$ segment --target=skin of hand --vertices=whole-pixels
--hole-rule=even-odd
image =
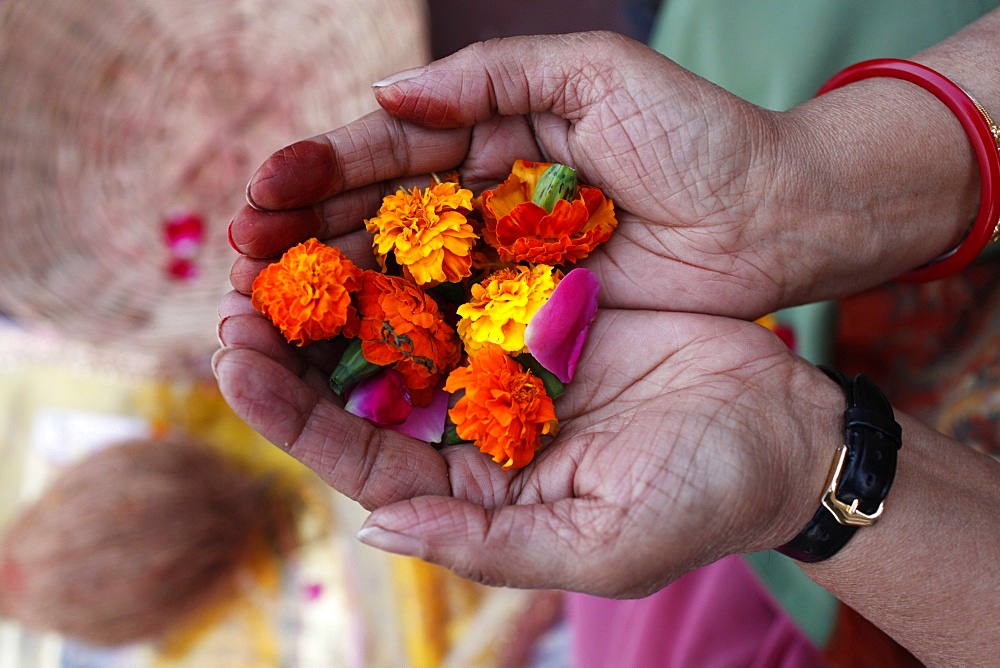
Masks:
[[[569,589],[622,598],[650,594],[685,572],[732,553],[773,547],[791,538],[812,516],[836,444],[843,400],[839,389],[816,369],[792,354],[774,334],[755,324],[723,317],[620,310],[600,310],[583,353],[584,363],[558,403],[559,435],[524,469],[506,472],[470,444],[440,450],[346,413],[327,385],[328,364],[321,348],[290,349],[269,321],[251,310],[242,296],[232,295],[224,302],[220,338],[226,347],[215,357],[215,370],[222,393],[251,426],[315,470],[328,484],[373,510],[359,536],[374,546],[440,563],[471,579],[496,585]]]

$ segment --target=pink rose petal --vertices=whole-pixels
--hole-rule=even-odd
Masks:
[[[404,434],[428,443],[440,443],[444,433],[450,394],[439,387],[434,393],[430,404],[426,407],[413,407],[412,411],[404,423],[390,428]]]
[[[358,383],[352,390],[345,406],[347,411],[357,416],[362,417],[381,427],[395,427],[403,424],[410,415],[413,409],[400,375],[391,369],[387,369]]]
[[[351,391],[345,409],[352,414],[362,417],[383,428],[388,428],[428,443],[440,443],[444,432],[449,398],[449,394],[442,389],[435,390],[429,407],[415,407],[411,405],[408,393],[402,383],[400,374],[390,368],[359,382]]]
[[[525,343],[532,356],[546,369],[554,374],[563,384],[571,381],[591,324],[596,313],[600,285],[595,273],[583,268],[576,268],[566,274],[556,287],[547,301],[536,313],[527,326],[524,336]]]

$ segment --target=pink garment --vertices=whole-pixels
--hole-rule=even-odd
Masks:
[[[738,556],[727,558],[691,573],[654,595],[640,600],[613,600],[578,594],[570,594],[565,601],[571,635],[574,668],[651,668],[665,666],[704,668],[722,667],[799,668],[825,666],[818,649],[771,596],[745,561]]]

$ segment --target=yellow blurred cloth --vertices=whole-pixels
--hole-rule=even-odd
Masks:
[[[112,442],[135,437],[155,439],[183,434],[215,447],[254,474],[275,476],[304,490],[308,508],[300,528],[305,543],[290,563],[279,562],[270,551],[261,550],[240,582],[239,598],[207,611],[157,645],[86,654],[85,665],[141,668],[262,667],[411,666],[415,667],[504,666],[544,631],[528,612],[539,599],[537,592],[489,588],[463,579],[442,568],[418,560],[381,553],[357,542],[353,536],[367,513],[355,503],[329,489],[314,473],[256,433],[227,407],[210,375],[186,374],[171,380],[159,376],[140,359],[108,355],[94,349],[0,326],[0,528],[12,518],[19,507],[36,497],[64,466]],[[66,658],[74,655],[79,665],[82,648],[61,638],[28,633],[0,619],[0,664],[31,668],[74,664]]]

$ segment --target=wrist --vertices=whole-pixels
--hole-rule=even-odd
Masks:
[[[929,261],[961,241],[978,210],[980,190],[979,170],[975,155],[962,126],[947,107],[928,92],[911,83],[889,78],[876,78],[859,81],[827,93],[779,116],[779,168],[769,204],[786,254],[791,249],[808,261],[808,269],[785,277],[785,303],[790,304],[842,296],[892,279]]]
[[[893,483],[902,434],[889,402],[872,380],[863,374],[852,378],[836,370],[824,368],[824,372],[840,386],[847,402],[843,417],[843,440],[837,448],[818,508],[803,529],[792,539],[777,550],[801,562],[819,562],[830,558],[843,548],[860,528],[874,526],[883,513],[886,497]]]
[[[761,522],[756,526],[753,543],[743,551],[758,551],[772,549],[793,539],[816,513],[829,473],[831,459],[844,438],[843,422],[845,399],[842,389],[815,366],[796,358],[794,369],[784,375],[788,383],[769,386],[765,394],[773,399],[764,406],[766,415],[761,416],[762,424],[771,424],[771,428],[764,430],[766,442],[755,444],[752,449],[757,452],[769,450],[775,454],[767,463],[766,479],[772,484],[757,486],[755,502],[748,505],[759,510],[754,514]]]
[[[988,665],[1000,639],[995,622],[1000,610],[1000,567],[991,550],[1000,539],[995,509],[1000,501],[1000,464],[991,458],[942,435],[902,413],[897,417],[906,435],[892,491],[878,526],[862,530],[837,554],[826,562],[799,564],[805,574],[872,621],[930,665]],[[970,615],[969,601],[974,601],[976,614]]]

